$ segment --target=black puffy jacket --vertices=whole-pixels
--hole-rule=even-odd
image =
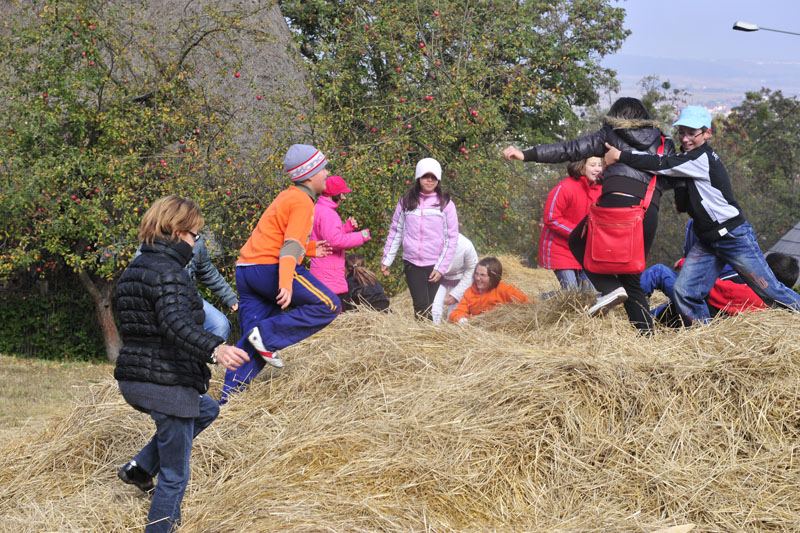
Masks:
[[[603,157],[606,151],[605,142],[623,151],[636,151],[656,154],[661,144],[661,132],[656,121],[649,120],[616,118],[607,116],[603,118],[604,125],[599,131],[574,140],[551,144],[539,145],[524,151],[525,160],[546,163],[556,163],[578,161],[588,157]],[[608,189],[624,192],[624,188],[616,186],[614,178],[620,177],[632,179],[647,185],[653,177],[653,173],[639,170],[618,161],[606,168],[603,174],[603,193],[611,192]],[[657,190],[659,198],[662,190],[672,188],[673,184],[672,180],[659,176],[657,183]],[[675,154],[675,146],[670,138],[665,137],[663,155]]]
[[[120,321],[123,344],[117,361],[114,375],[117,380],[155,383],[159,385],[192,387],[204,394],[209,388],[210,371],[206,363],[210,363],[213,350],[225,340],[204,330],[203,325],[205,319],[200,296],[184,268],[192,256],[192,247],[183,241],[170,242],[156,240],[152,245],[143,244],[141,255],[133,260],[121,277],[116,290],[116,303]]]

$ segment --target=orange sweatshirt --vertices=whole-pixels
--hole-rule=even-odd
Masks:
[[[517,288],[513,286],[500,281],[497,287],[484,293],[480,293],[474,284],[467,289],[464,294],[456,309],[451,312],[449,320],[454,323],[458,322],[462,318],[471,318],[492,309],[498,305],[511,302],[531,302],[530,298]]]
[[[304,255],[316,256],[316,241],[308,241],[313,223],[315,198],[312,192],[303,185],[289,187],[280,193],[264,212],[252,234],[241,250],[237,265],[258,264],[279,264],[279,288],[291,289],[295,266],[303,260]]]

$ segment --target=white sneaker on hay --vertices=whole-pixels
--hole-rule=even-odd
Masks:
[[[613,307],[626,301],[628,297],[627,293],[623,287],[620,287],[609,293],[598,297],[595,304],[589,308],[588,313],[592,317],[605,312]]]
[[[268,351],[264,345],[258,328],[256,327],[251,330],[247,335],[247,340],[259,353],[268,364],[277,368],[282,368],[284,365],[283,361],[274,354],[276,352]]]

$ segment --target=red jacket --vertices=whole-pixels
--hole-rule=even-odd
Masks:
[[[546,201],[543,216],[543,225],[539,245],[538,263],[540,267],[559,270],[580,269],[582,268],[569,249],[568,242],[569,235],[581,220],[588,214],[589,206],[596,202],[601,193],[602,187],[599,183],[591,185],[586,177],[577,178],[568,177],[563,180],[551,190]]]
[[[745,284],[738,283],[728,280],[717,279],[708,296],[708,304],[723,311],[728,314],[735,315],[744,311],[751,311],[768,308],[751,288]]]

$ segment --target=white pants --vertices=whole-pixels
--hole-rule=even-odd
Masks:
[[[451,287],[440,284],[434,299],[431,312],[432,318],[434,324],[439,324],[442,322],[444,310],[444,301]],[[444,315],[445,321],[449,316],[449,314],[457,307],[457,303],[453,305],[447,306],[446,315]]]

